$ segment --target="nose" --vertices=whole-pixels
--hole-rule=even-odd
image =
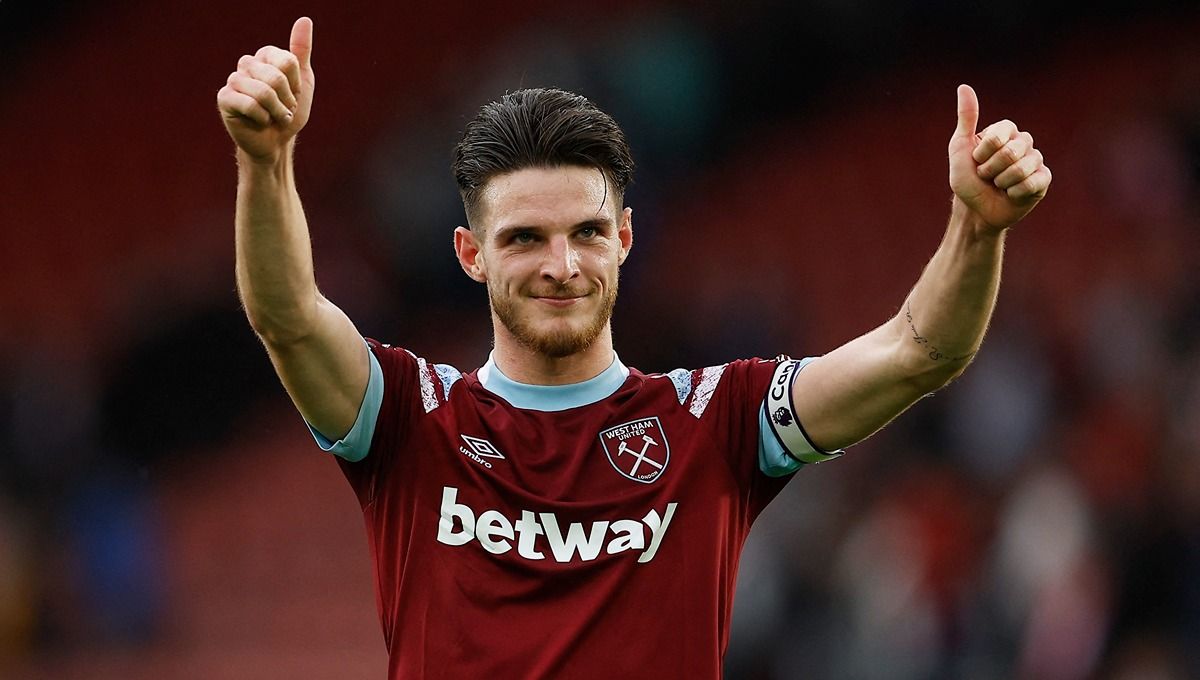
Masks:
[[[542,262],[541,275],[545,278],[551,279],[559,284],[565,284],[579,275],[579,253],[572,245],[568,237],[564,235],[556,235],[549,239]]]

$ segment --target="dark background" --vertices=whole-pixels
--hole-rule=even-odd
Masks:
[[[469,371],[484,361],[491,340],[484,291],[461,274],[451,254],[451,229],[464,221],[449,169],[450,147],[482,103],[516,87],[553,85],[585,93],[624,125],[640,167],[626,202],[635,208],[636,247],[627,265],[613,330],[622,360],[650,372],[707,365],[737,357],[822,354],[892,315],[941,237],[949,204],[944,148],[955,123],[955,85],[968,81],[979,93],[983,123],[1008,117],[1033,133],[1056,177],[1048,199],[1011,234],[999,307],[982,354],[964,377],[834,463],[802,471],[759,522],[744,555],[727,670],[728,678],[1200,678],[1200,33],[1196,3],[943,2],[555,2],[536,0],[410,7],[344,2],[22,2],[0,1],[0,523],[0,675],[6,678],[382,678],[384,661],[360,513],[336,466],[312,445],[239,310],[233,279],[233,150],[215,111],[215,93],[240,56],[268,43],[284,45],[295,16],[315,18],[316,105],[297,151],[297,176],[311,224],[320,286],[366,333]]]

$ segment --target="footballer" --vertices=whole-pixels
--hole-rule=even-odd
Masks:
[[[314,96],[313,22],[303,17],[294,24],[288,49],[269,46],[242,57],[217,96],[220,115],[237,148],[236,279],[246,313],[289,395],[321,447],[335,455],[363,510],[391,679],[720,678],[740,552],[754,520],[800,467],[834,458],[961,373],[980,347],[996,298],[1006,232],[1045,196],[1052,177],[1030,135],[1006,119],[977,130],[980,104],[970,86],[958,87],[957,124],[948,146],[951,207],[944,238],[893,319],[840,347],[810,358],[735,359],[721,365],[654,375],[624,364],[614,349],[610,325],[622,265],[634,250],[633,213],[622,201],[635,166],[618,123],[582,96],[554,89],[516,90],[481,108],[453,152],[453,170],[469,225],[453,230],[454,253],[465,274],[488,290],[494,347],[478,369],[465,371],[361,335],[353,323],[316,285],[308,228],[293,177],[294,141],[309,119]]]

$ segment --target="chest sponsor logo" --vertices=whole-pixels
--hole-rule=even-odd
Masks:
[[[505,456],[488,440],[469,436],[464,434],[459,435],[468,446],[459,446],[459,452],[486,468],[490,469],[494,466],[489,459],[498,460],[504,460]]]
[[[670,448],[664,431],[658,417],[649,417],[625,423],[602,431],[599,436],[602,445],[610,463],[620,474],[634,481],[648,484],[658,479],[666,469],[670,458]]]
[[[437,541],[450,546],[461,546],[476,540],[487,552],[498,555],[507,553],[515,548],[517,556],[534,561],[550,558],[560,563],[593,561],[602,553],[617,554],[629,551],[640,552],[637,562],[646,564],[654,558],[661,545],[678,506],[678,502],[668,502],[662,515],[653,508],[639,519],[603,519],[588,523],[572,522],[564,527],[555,513],[521,510],[518,518],[511,519],[495,509],[479,512],[465,503],[458,502],[458,488],[445,486],[442,494]]]

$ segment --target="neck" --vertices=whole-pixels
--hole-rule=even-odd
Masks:
[[[498,320],[494,320],[494,333],[495,343],[493,358],[496,365],[504,375],[514,381],[532,385],[561,385],[578,383],[596,377],[613,363],[614,355],[611,327],[607,325],[589,348],[566,357],[551,357],[527,347],[510,334]]]

